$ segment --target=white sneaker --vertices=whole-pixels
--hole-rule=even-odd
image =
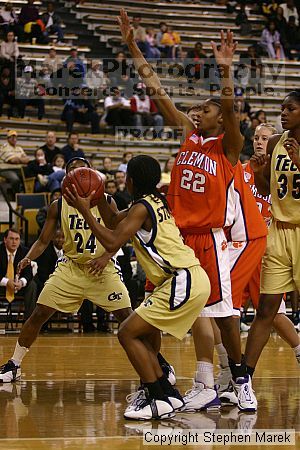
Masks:
[[[125,410],[124,417],[125,419],[136,420],[140,420],[163,419],[173,417],[175,414],[174,410],[171,404],[167,398],[164,400],[151,399],[145,398],[146,399],[141,399],[136,402],[136,406],[129,411]]]
[[[250,326],[243,322],[240,322],[240,331],[243,332],[248,332],[250,328]]]
[[[127,395],[126,398],[126,400],[128,404],[127,408],[125,410],[125,414],[130,411],[136,408],[140,400],[145,400],[146,398],[145,392],[142,388],[137,391]]]
[[[244,377],[239,377],[234,381],[232,381],[233,387],[238,399],[238,406],[240,411],[251,412],[255,412],[257,409],[257,401],[253,391],[252,386],[251,378],[248,374]]]
[[[192,389],[188,390],[183,398],[185,405],[185,411],[193,411],[193,412],[197,411],[208,410],[219,409],[221,405],[217,392],[213,389],[205,387],[204,383],[199,383],[195,381]]]
[[[219,367],[220,371],[218,376],[215,381],[215,385],[217,386],[218,395],[219,394],[227,389],[229,384],[232,377],[231,371],[229,367],[230,366],[224,367],[223,367],[220,365]]]
[[[8,383],[13,382],[20,380],[21,376],[21,370],[20,366],[15,365],[15,363],[11,360],[8,361],[8,362],[0,367],[0,382],[4,383]]]
[[[232,382],[230,381],[227,387],[223,392],[219,394],[219,396],[222,406],[234,406],[238,405],[238,399],[234,389],[233,386]]]
[[[181,411],[185,410],[185,403],[182,397],[177,389],[174,389],[174,394],[173,392],[172,396],[168,396],[168,399],[171,404],[173,407],[174,411]]]

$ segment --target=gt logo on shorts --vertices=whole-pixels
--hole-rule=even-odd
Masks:
[[[119,301],[121,299],[123,294],[121,292],[119,293],[114,292],[110,294],[109,293],[108,300],[111,301]]]

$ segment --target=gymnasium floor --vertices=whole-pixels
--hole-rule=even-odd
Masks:
[[[154,449],[158,446],[143,446],[141,432],[142,428],[155,429],[162,429],[166,427],[215,429],[220,428],[296,429],[298,433],[297,446],[284,448],[300,448],[300,387],[299,368],[292,352],[282,340],[275,335],[271,337],[258,366],[254,384],[259,404],[257,416],[247,415],[238,416],[237,408],[230,408],[217,414],[189,414],[179,413],[167,422],[128,422],[123,419],[123,413],[126,402],[126,395],[135,390],[138,384],[137,376],[129,364],[114,335],[99,335],[88,336],[72,334],[72,335],[41,336],[25,358],[23,366],[23,380],[13,385],[0,385],[0,449],[10,450],[27,449],[73,449],[135,450],[145,448]],[[195,368],[195,360],[192,339],[189,335],[182,343],[164,335],[162,352],[176,369],[179,390],[183,393],[190,388]],[[0,364],[4,362],[11,356],[17,336],[0,336]],[[262,446],[232,446],[232,449],[262,448]],[[209,449],[222,447],[210,445],[202,448]],[[189,449],[200,448],[195,446],[185,446]],[[281,448],[269,446],[264,448]]]

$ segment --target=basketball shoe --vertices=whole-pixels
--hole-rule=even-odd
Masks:
[[[0,367],[0,382],[4,383],[8,383],[17,381],[21,379],[21,370],[20,366],[16,365],[12,360],[9,360],[8,362]]]
[[[128,410],[128,407],[124,414],[124,419],[137,420],[165,419],[173,417],[175,415],[175,411],[167,397],[163,399],[150,399],[146,397],[144,398],[140,397],[135,403],[135,407]]]
[[[238,401],[238,406],[240,411],[249,412],[255,412],[257,409],[257,401],[253,391],[252,386],[251,378],[248,374],[244,377],[238,377],[234,382],[232,379],[233,388],[237,397]]]
[[[215,385],[217,386],[218,395],[219,394],[228,388],[228,386],[232,377],[231,371],[229,366],[225,367],[224,367],[221,365],[219,365],[219,367],[220,371],[218,376],[215,381]]]
[[[210,410],[219,409],[221,405],[221,403],[217,393],[214,389],[206,387],[203,383],[198,382],[194,381],[193,387],[185,393],[183,400],[185,404],[185,412],[194,412],[206,410]]]
[[[128,405],[125,411],[125,413],[129,412],[136,408],[138,404],[139,404],[141,400],[145,400],[146,398],[145,390],[141,387],[140,387],[138,391],[127,395],[126,399],[128,403]],[[173,392],[171,396],[167,396],[168,399],[172,406],[175,412],[176,411],[182,411],[185,409],[185,405],[184,401],[182,397],[177,389],[173,389]]]
[[[238,399],[235,391],[233,387],[232,381],[230,381],[227,387],[227,389],[224,389],[223,392],[219,393],[219,396],[222,406],[234,406],[238,405]]]

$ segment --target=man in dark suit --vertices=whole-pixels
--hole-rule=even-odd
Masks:
[[[20,233],[16,230],[11,228],[5,232],[3,242],[0,246],[0,293],[1,297],[5,297],[9,302],[13,301],[16,295],[25,297],[24,298],[25,311],[24,316],[25,321],[30,316],[35,307],[37,297],[36,294],[36,285],[33,279],[32,269],[30,265],[22,272],[22,277],[19,279],[15,277],[18,263],[24,258],[29,249],[20,244]]]

